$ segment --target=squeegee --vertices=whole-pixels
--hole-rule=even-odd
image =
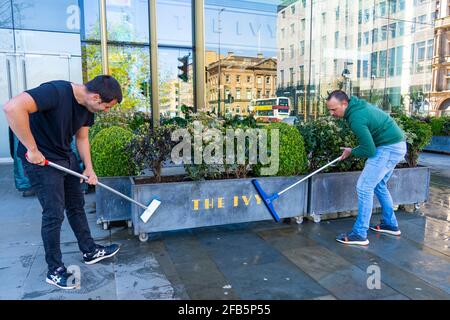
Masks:
[[[146,223],[156,210],[162,202],[159,199],[155,198],[150,202],[149,206],[145,206],[145,205],[133,199],[110,187],[98,181],[96,185],[101,187],[127,200],[144,209],[145,210],[140,217],[143,222]],[[49,166],[77,177],[87,181],[89,178],[86,176],[59,165],[48,160],[44,160],[44,166]]]
[[[280,197],[279,196],[295,186],[306,180],[312,176],[333,164],[341,159],[341,157],[339,157],[334,160],[298,181],[279,192],[271,195],[267,195],[265,191],[262,188],[257,179],[253,179],[252,182],[264,203],[266,207],[269,211],[276,222],[278,222],[280,219],[273,205],[273,201]]]

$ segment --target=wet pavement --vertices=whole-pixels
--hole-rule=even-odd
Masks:
[[[142,244],[126,226],[117,225],[106,231],[97,225],[94,209],[95,194],[86,195],[86,209],[93,236],[99,244],[119,243],[122,247],[117,256],[94,265],[84,265],[73,234],[66,220],[63,225],[61,237],[63,258],[66,265],[79,270],[82,285],[77,290],[63,291],[45,283],[46,267],[40,233],[40,207],[36,198],[24,198],[13,188],[12,165],[0,165],[0,201],[1,205],[0,244],[0,299],[256,299],[450,299],[450,155],[421,154],[420,163],[431,167],[430,200],[416,212],[398,211],[397,215],[402,233],[401,237],[369,233],[370,246],[366,247],[343,246],[334,240],[336,235],[351,229],[354,218],[323,221],[319,223],[307,221],[300,225],[274,222],[270,221],[152,234],[148,242]],[[379,215],[374,214],[373,222],[379,221]]]

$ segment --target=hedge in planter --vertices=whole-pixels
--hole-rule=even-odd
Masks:
[[[308,156],[309,164],[309,171],[313,171],[327,164],[342,154],[340,147],[354,147],[358,144],[357,139],[347,124],[344,119],[336,119],[330,117],[323,117],[314,121],[306,122],[301,122],[297,127],[304,139],[306,152]],[[335,167],[326,169],[325,171],[356,171],[361,170],[364,166],[364,159],[354,157],[350,157],[344,161],[338,162]]]
[[[125,148],[133,138],[133,133],[129,130],[115,126],[101,130],[94,138],[92,142],[91,150],[94,169],[98,176],[127,176],[134,175],[136,170],[132,167],[130,167],[131,160],[131,156],[125,149]]]
[[[431,118],[430,123],[432,131],[432,135],[435,136],[450,136],[450,117],[444,116],[446,117],[435,117]]]
[[[401,128],[404,132],[406,136],[407,146],[407,153],[405,159],[409,167],[416,167],[417,165],[419,153],[424,147],[428,145],[432,137],[432,133],[431,126],[426,123],[414,119],[407,116],[400,116],[395,119]]]
[[[278,176],[284,176],[297,175],[305,173],[308,171],[308,163],[304,145],[304,141],[301,135],[297,129],[285,123],[274,123],[264,127],[265,129],[269,130],[268,134],[269,150],[270,153],[271,131],[275,129],[279,129],[279,169],[277,173]],[[259,164],[254,166],[254,171],[255,175],[260,176],[262,166]]]

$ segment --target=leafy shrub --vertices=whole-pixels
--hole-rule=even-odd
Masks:
[[[115,126],[103,129],[96,134],[92,142],[91,150],[94,169],[98,176],[126,176],[133,175],[137,172],[134,167],[130,167],[131,157],[125,148],[131,140],[133,136],[132,132],[126,129]]]
[[[432,132],[431,127],[429,124],[414,119],[406,116],[402,116],[395,119],[404,132],[406,136],[407,146],[407,153],[405,157],[407,163],[409,167],[413,167],[417,166],[417,164],[419,153],[430,141],[432,136]]]
[[[344,119],[335,119],[330,116],[320,118],[314,121],[306,122],[301,122],[297,127],[301,134],[304,140],[305,148],[309,162],[309,171],[313,171],[327,164],[342,154],[340,147],[356,147],[358,143],[357,139]],[[329,167],[323,171],[356,171],[361,170],[364,166],[364,159],[354,157],[350,157],[343,161],[339,161],[334,168]]]
[[[430,123],[432,131],[433,136],[450,136],[450,117],[435,117],[431,118]]]
[[[169,118],[161,119],[161,124],[164,125],[175,125],[179,127],[183,128],[187,127],[188,122],[186,119],[179,117],[172,117],[174,118]]]
[[[95,121],[94,125],[90,128],[89,133],[89,140],[92,142],[96,134],[105,128],[108,128],[112,126],[116,126],[121,127],[125,129],[129,129],[134,132],[144,123],[150,123],[150,116],[144,112],[133,110],[128,110],[114,109],[107,112],[100,112],[95,115]]]
[[[308,164],[304,145],[304,141],[300,133],[296,128],[285,123],[273,123],[263,128],[268,129],[268,135],[269,152],[272,152],[271,140],[272,130],[279,129],[279,168],[277,174],[279,176],[287,176],[301,174],[307,172]],[[261,175],[261,171],[262,165],[258,164],[253,168],[256,175]]]
[[[172,149],[175,145],[175,143],[171,141],[171,134],[177,127],[173,125],[169,125],[159,126],[155,129],[150,130],[150,126],[148,123],[144,123],[137,131],[133,139],[129,143],[126,148],[127,152],[132,155],[133,162],[130,166],[136,166],[141,171],[146,168],[150,168],[154,174],[157,183],[161,181],[161,173],[164,161],[169,159]]]

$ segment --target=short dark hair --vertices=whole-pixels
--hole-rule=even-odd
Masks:
[[[349,98],[345,92],[341,90],[333,90],[328,96],[326,100],[328,101],[332,98],[334,98],[341,102],[346,101],[347,103],[349,102]]]
[[[108,103],[115,99],[119,104],[122,100],[122,91],[120,85],[117,80],[113,77],[109,75],[99,75],[85,84],[86,87],[89,92],[99,94],[102,101]]]

